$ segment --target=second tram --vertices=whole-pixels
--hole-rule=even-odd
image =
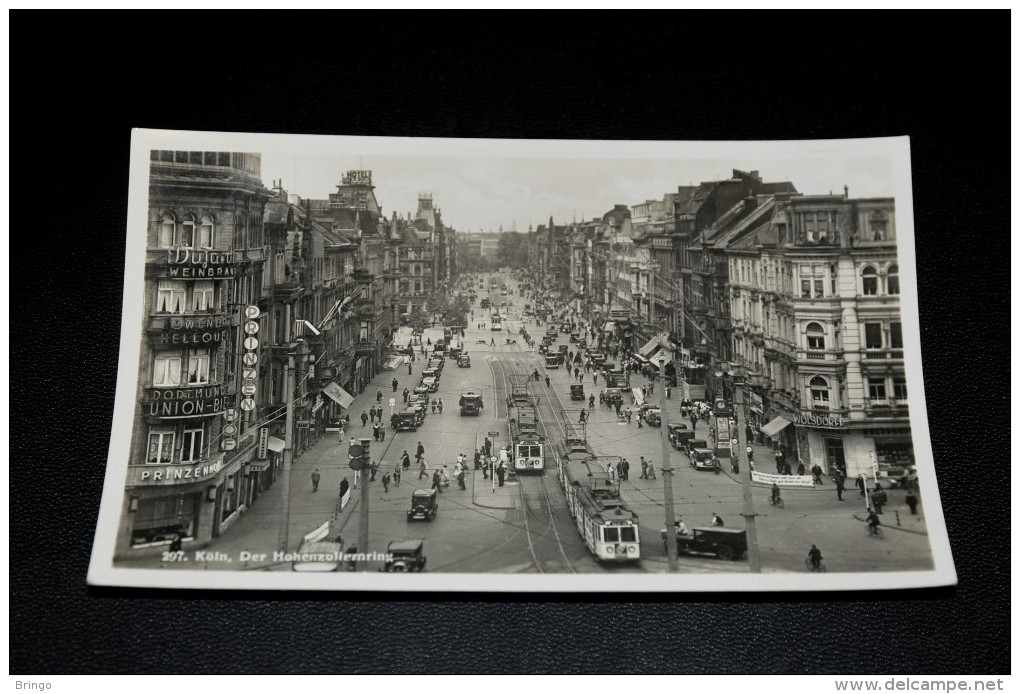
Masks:
[[[540,428],[537,415],[537,400],[531,395],[515,393],[508,400],[508,424],[510,439],[512,446],[511,452],[513,469],[517,474],[540,474],[544,472],[545,464],[545,440]]]

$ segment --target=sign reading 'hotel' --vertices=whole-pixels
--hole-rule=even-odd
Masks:
[[[178,279],[204,279],[233,278],[235,274],[234,255],[233,251],[200,250],[178,247],[167,251],[168,277]]]

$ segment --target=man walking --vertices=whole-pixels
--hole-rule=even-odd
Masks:
[[[361,416],[361,420],[363,424],[363,428],[366,426],[369,418],[369,416],[365,410],[363,410],[363,412]]]
[[[389,473],[385,473],[381,479],[382,483],[384,487],[384,493],[388,493],[388,489],[391,477]]]
[[[393,393],[397,391],[399,385],[398,380],[394,377],[392,381],[392,385]]]
[[[502,461],[500,461],[496,469],[496,474],[498,479],[498,483],[499,487],[503,487],[505,478],[506,470],[504,465]]]
[[[311,475],[311,478],[313,489],[312,488],[313,493],[316,492],[321,478],[321,476],[318,469],[315,469]]]
[[[416,459],[421,461],[425,452],[425,448],[419,440],[416,452]]]
[[[398,464],[394,466],[393,476],[392,476],[395,487],[399,487],[401,480],[401,466]]]
[[[837,496],[839,501],[843,501],[844,481],[843,477],[838,471],[834,473],[833,479],[836,489]]]
[[[433,474],[432,479],[432,489],[436,489],[440,495],[442,492],[442,480],[441,473],[438,468]]]
[[[427,470],[426,463],[423,458],[419,458],[419,475],[418,479],[420,480],[424,478]]]

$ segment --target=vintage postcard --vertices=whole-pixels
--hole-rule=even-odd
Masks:
[[[92,585],[232,589],[416,591],[777,591],[879,589],[950,585],[956,582],[928,435],[919,335],[908,139],[782,142],[631,142],[471,140],[339,137],[140,130],[133,133],[119,376],[104,492],[88,580]]]

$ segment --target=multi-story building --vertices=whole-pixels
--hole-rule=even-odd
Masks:
[[[263,211],[268,195],[260,180],[260,155],[251,153],[152,151],[151,158],[145,273],[138,384],[124,500],[115,553],[121,559],[162,551],[175,534],[192,547],[201,547],[227,529],[271,479],[274,471],[254,460],[259,416],[253,398],[241,391],[241,383],[251,384],[242,355],[259,333],[259,323],[245,318],[245,310],[257,306],[261,295],[264,254]]]

